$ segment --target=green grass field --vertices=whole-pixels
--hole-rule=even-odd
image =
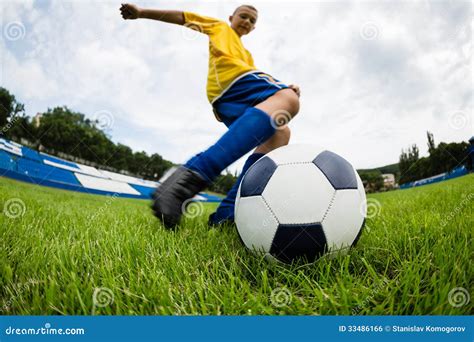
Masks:
[[[177,233],[164,230],[152,215],[147,201],[112,198],[61,191],[0,178],[0,314],[80,314],[160,315],[229,314],[233,315],[280,314],[330,315],[339,314],[453,315],[473,313],[473,297],[469,302],[467,295],[473,295],[473,226],[474,174],[453,180],[413,189],[369,195],[369,218],[358,246],[347,255],[322,259],[311,265],[291,265],[269,264],[263,259],[250,254],[240,243],[235,228],[211,229],[206,226],[207,216],[215,205],[206,205],[204,214],[194,218],[187,216]]]

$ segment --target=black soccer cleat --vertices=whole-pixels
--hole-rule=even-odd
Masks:
[[[181,166],[174,171],[162,184],[158,186],[153,195],[153,201],[152,208],[156,217],[162,221],[166,228],[173,229],[179,222],[184,210],[183,206],[186,200],[190,199],[198,193],[206,188],[208,182],[197,172]]]

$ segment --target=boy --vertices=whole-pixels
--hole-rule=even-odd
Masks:
[[[181,11],[142,9],[130,4],[123,4],[120,9],[123,19],[146,18],[186,26],[209,36],[209,71],[207,85],[207,95],[217,119],[228,127],[228,131],[213,145],[203,152],[199,153],[179,168],[155,190],[153,208],[155,215],[170,229],[177,225],[184,210],[183,206],[185,202],[207,187],[225,168],[256,147],[254,153],[249,156],[238,179],[218,208],[209,218],[209,225],[219,225],[233,222],[235,199],[241,179],[250,166],[265,154],[276,148],[289,144],[290,130],[285,124],[299,112],[299,87],[295,85],[286,85],[258,70],[255,66],[251,55],[244,47],[240,38],[254,30],[259,12],[251,5],[240,5],[229,18],[230,26],[221,20]]]

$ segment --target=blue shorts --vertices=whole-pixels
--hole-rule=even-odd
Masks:
[[[220,97],[213,103],[213,108],[217,119],[222,122],[228,127],[250,107],[253,107],[275,94],[279,90],[289,87],[271,76],[262,72],[256,71],[256,72],[248,74],[239,79]]]

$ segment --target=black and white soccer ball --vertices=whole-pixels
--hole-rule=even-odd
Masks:
[[[313,262],[326,253],[335,253],[344,252],[350,247],[356,244],[361,234],[366,215],[366,195],[361,179],[352,165],[338,154],[309,145],[289,145],[277,149],[260,158],[245,174],[238,191],[235,209],[235,220],[239,234],[245,246],[253,251],[264,253],[268,259],[276,259],[286,264],[300,258],[309,262]]]

